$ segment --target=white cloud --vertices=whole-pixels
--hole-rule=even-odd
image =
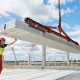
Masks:
[[[70,30],[68,33],[73,39],[74,40],[78,42],[80,45],[80,25],[74,25],[72,29],[71,27]]]
[[[35,1],[31,0],[15,0],[13,1],[9,4],[13,3],[15,5],[11,5],[11,6],[8,4],[10,8],[10,10],[11,10],[24,17],[30,16],[31,17],[39,17],[39,19],[46,19],[47,18],[48,19],[50,17],[54,17],[52,18],[58,19],[58,9],[54,8],[56,7],[52,8],[50,6],[46,6],[41,2],[44,0],[33,0]],[[10,1],[11,1],[12,0],[10,0]]]
[[[69,32],[71,36],[79,36],[80,34],[80,25],[74,25],[72,29],[71,27],[71,31]]]
[[[12,1],[14,0],[0,0],[0,13],[5,13],[7,11],[11,11],[15,5],[15,1],[17,0]]]
[[[30,15],[29,8],[25,5],[29,4],[27,2],[28,1],[30,0],[27,0],[26,2],[26,4],[25,4],[22,2],[26,0],[0,0],[0,14],[1,14],[5,15],[7,10],[8,11],[16,12],[16,14],[18,14],[22,16],[24,16],[26,13],[26,15]]]
[[[31,13],[32,13],[31,17],[35,16],[36,18],[36,16],[40,18],[41,19],[46,20],[46,17],[47,19],[51,17],[57,19],[58,20],[59,15],[58,14],[58,10],[55,6],[54,4],[57,4],[57,0],[49,0],[51,1],[49,2],[53,1],[52,2],[53,5],[45,5],[42,3],[43,2],[39,0],[36,5],[35,2],[34,3],[34,4],[31,2],[30,3],[31,5],[29,5],[29,8]],[[61,16],[63,16],[65,14],[74,12],[75,11],[69,8],[66,8],[66,10],[62,9],[61,12]],[[65,3],[67,1],[65,0],[61,0],[61,3]],[[30,8],[30,6],[32,6],[32,8]],[[35,7],[34,5],[35,4]],[[37,4],[38,4],[38,5],[37,6]],[[44,17],[43,18],[43,16],[44,16]],[[30,0],[30,1],[31,1],[31,0]]]
[[[75,36],[80,35],[80,30],[75,30],[71,32],[70,31],[70,35]]]
[[[15,12],[15,13],[24,17],[28,17],[28,16],[33,18],[37,20],[45,20],[49,18],[50,17],[57,19],[58,19],[58,10],[59,9],[55,8],[54,4],[58,4],[57,3],[58,0],[49,0],[49,2],[53,4],[53,6],[49,5],[48,7],[48,5],[44,5],[43,2],[43,0],[5,0],[7,1],[4,0],[2,1],[0,1],[0,13],[4,14],[3,13],[5,14],[6,11],[10,11]],[[73,11],[71,9],[67,8],[67,10],[62,10],[62,11],[61,15],[68,14],[66,13],[70,13]],[[65,0],[61,0],[61,3],[65,3],[67,1]]]
[[[29,2],[25,2],[27,3],[23,2],[26,0],[17,0],[13,3],[16,3],[13,9],[13,10],[15,13],[24,17],[25,16],[30,16],[31,14],[29,6],[28,7]],[[27,1],[28,1],[29,0],[27,0]]]

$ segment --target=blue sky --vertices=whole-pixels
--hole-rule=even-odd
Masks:
[[[80,0],[61,0],[61,4],[62,18],[62,24],[64,28],[64,30],[68,32],[69,33],[71,33],[69,35],[73,38],[78,40],[79,42],[80,36],[79,37],[80,32],[80,28],[79,30],[80,22]],[[44,5],[48,6],[52,8],[53,11],[54,8],[52,7],[56,7],[56,9],[58,5],[56,1],[59,1],[57,0],[43,0]],[[53,17],[51,25],[52,24],[54,24],[53,21],[57,19],[54,19],[54,15]],[[68,25],[68,29],[66,25],[66,23]],[[57,4],[54,3],[55,1],[56,3]],[[55,12],[56,14],[56,11]]]
[[[57,9],[58,4],[58,0],[0,0],[0,25],[5,25],[3,24],[10,22],[8,21],[17,20],[22,20],[26,17],[30,17],[35,20],[43,24],[48,25],[57,26],[58,22],[58,7]],[[71,38],[79,42],[80,44],[80,0],[61,0],[61,8],[62,22],[62,26],[67,33],[68,33]]]

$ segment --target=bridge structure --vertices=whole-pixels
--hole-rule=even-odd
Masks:
[[[41,31],[36,29],[25,23],[20,21],[19,23],[18,21],[16,22],[12,24],[12,23],[7,25],[6,23],[6,29],[0,29],[1,31],[0,30],[0,35],[3,35],[9,37],[13,37],[14,39],[14,37],[24,41],[27,41],[32,42],[36,44],[41,44],[43,47],[43,66],[47,65],[46,64],[46,47],[50,47],[56,49],[63,50],[61,51],[66,51],[67,53],[67,58],[69,62],[69,53],[71,52],[72,53],[76,53],[76,54],[80,53],[80,46],[70,41],[68,41],[54,34],[46,32],[45,33]]]

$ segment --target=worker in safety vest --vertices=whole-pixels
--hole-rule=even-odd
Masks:
[[[0,74],[1,74],[3,67],[3,54],[5,47],[8,47],[6,46],[11,45],[15,43],[16,42],[16,38],[12,43],[8,44],[5,44],[5,39],[6,38],[2,37],[0,39]]]

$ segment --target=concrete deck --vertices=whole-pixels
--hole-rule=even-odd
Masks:
[[[73,73],[69,75],[63,77],[59,79],[56,80],[80,80],[80,72],[75,72],[77,73]]]
[[[74,71],[62,70],[46,69],[4,69],[0,77],[1,79],[0,80],[55,80],[59,78],[63,77],[72,73],[74,73]]]

